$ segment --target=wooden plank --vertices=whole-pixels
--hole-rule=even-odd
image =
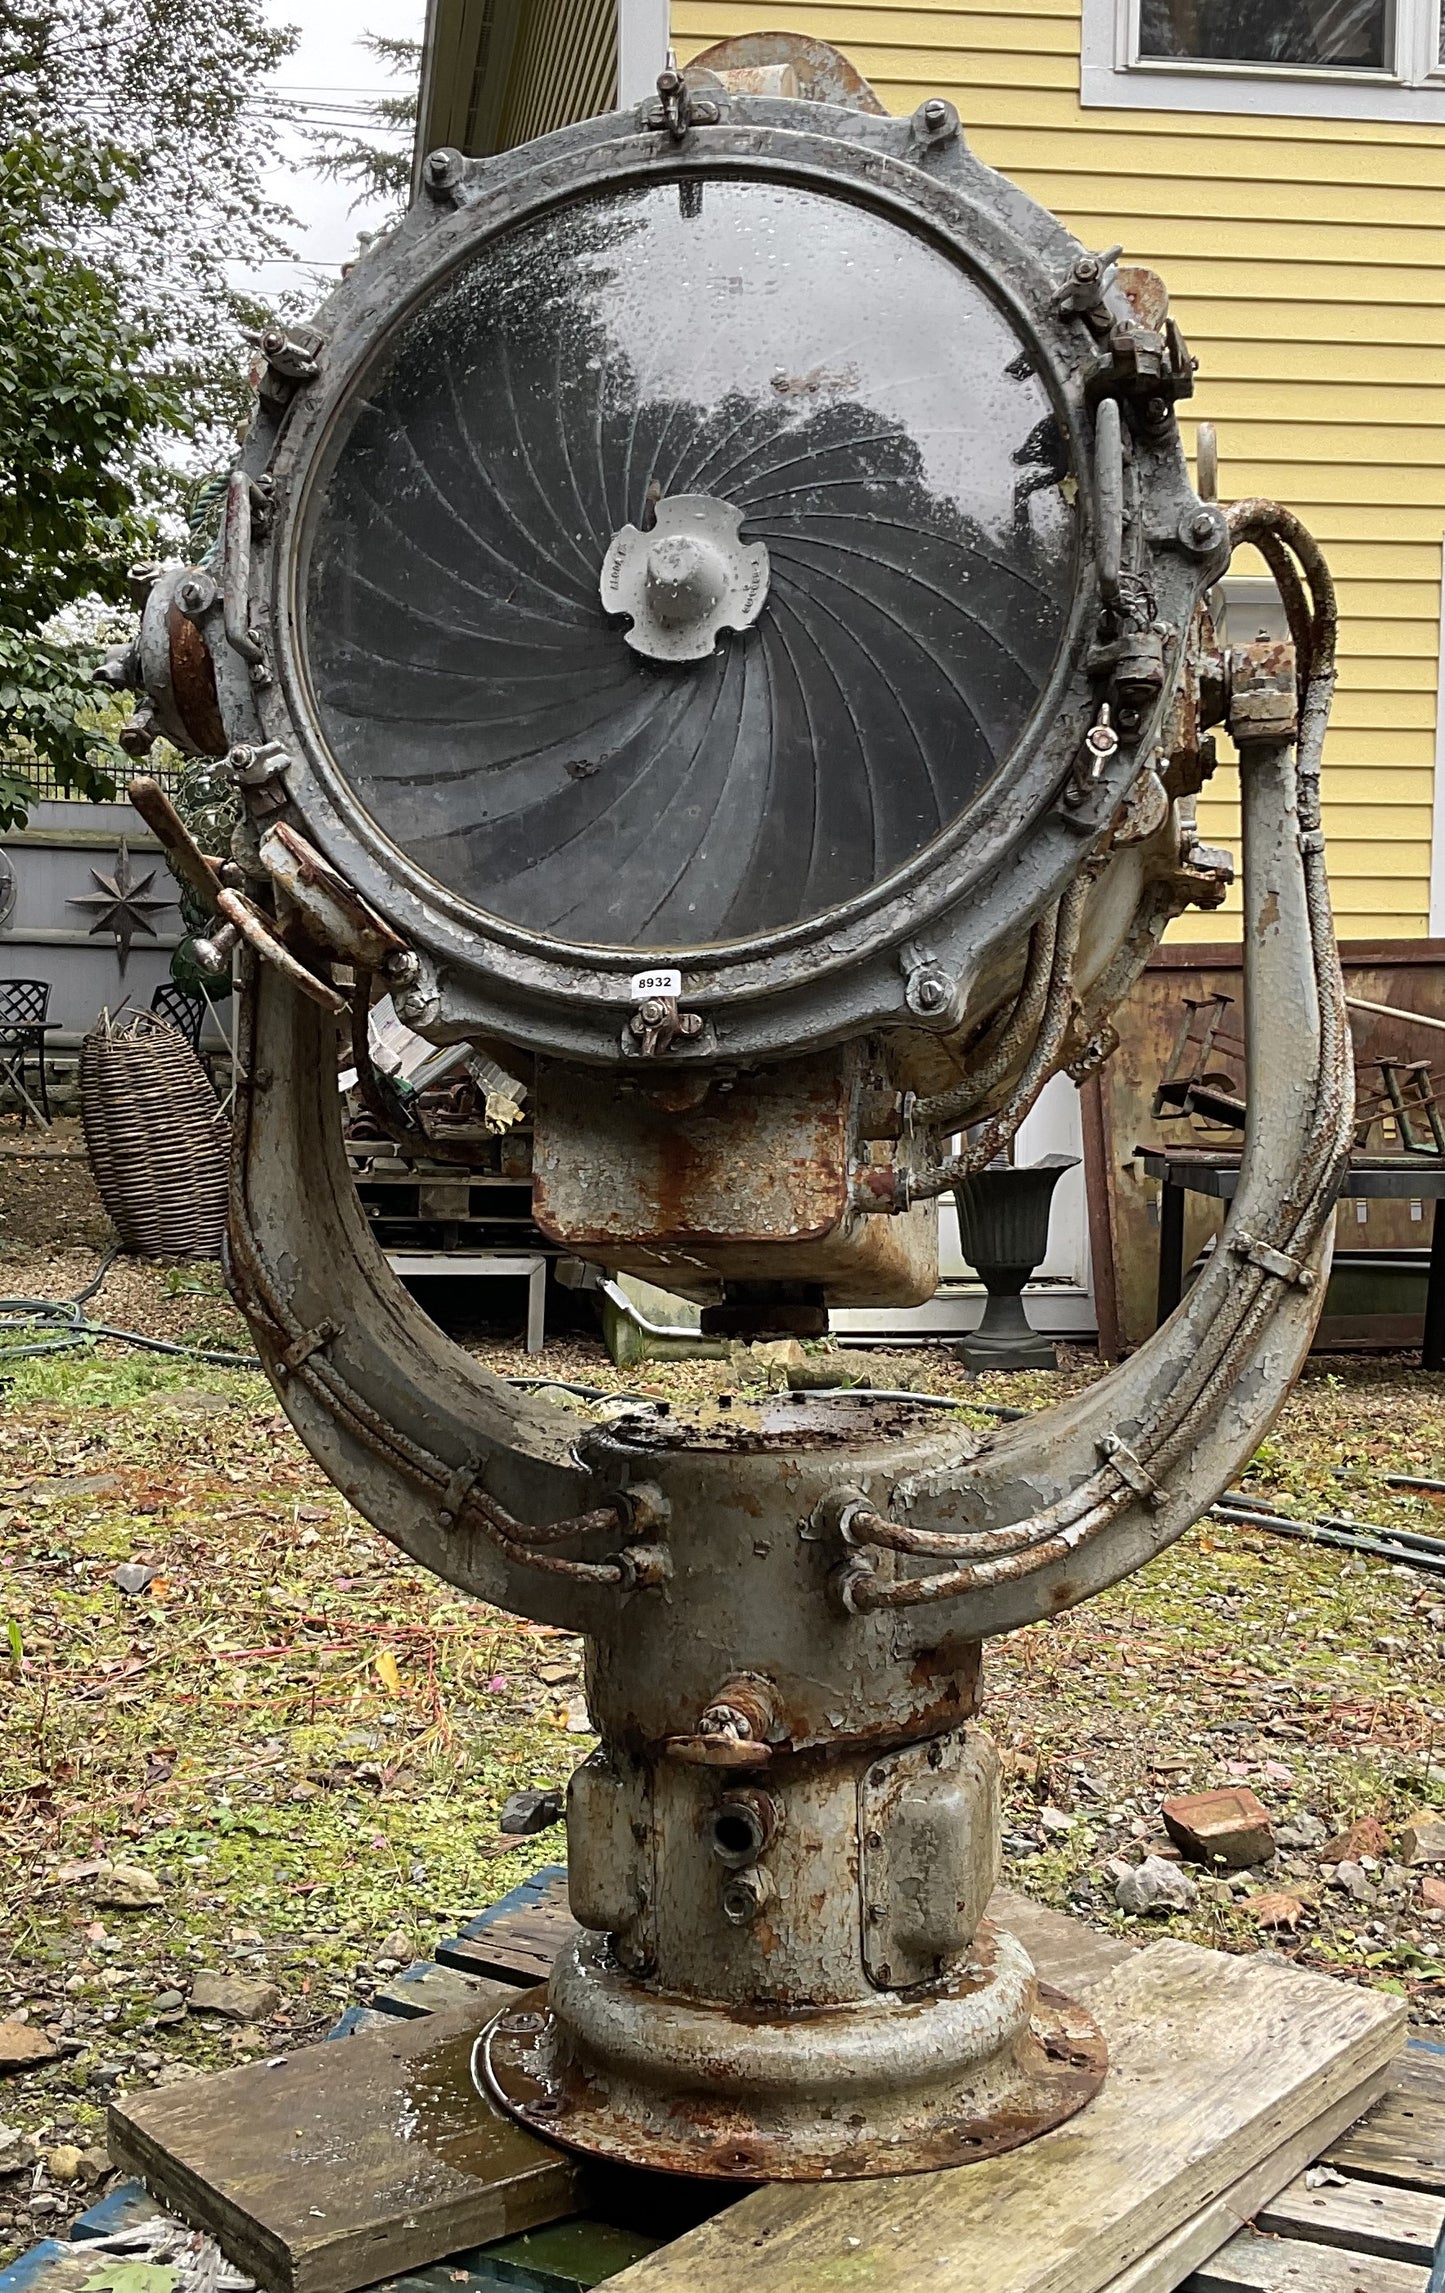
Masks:
[[[1170,2293],[1253,2219],[1259,2209],[1317,2157],[1327,2144],[1371,2106],[1390,2077],[1388,2070],[1379,2073],[1285,2142],[1265,2162],[1241,2178],[1211,2204],[1205,2206],[1110,2284],[1107,2293]]]
[[[987,1905],[987,1917],[1012,1932],[1025,1948],[1043,1980],[1076,1997],[1137,1953],[1139,1946],[1115,1936],[1107,1935],[1077,1919],[1007,1889],[998,1888]]]
[[[1428,2293],[1430,2272],[1417,2266],[1355,2254],[1330,2247],[1267,2237],[1244,2229],[1188,2281],[1185,2293]]]
[[[128,2095],[110,2106],[107,2137],[113,2162],[139,2174],[165,2208],[215,2236],[226,2255],[272,2293],[341,2293],[566,2215],[576,2209],[576,2164],[497,2112],[473,2086],[471,2050],[492,2009],[472,2007],[405,2020],[350,2038],[342,2051],[327,2043],[164,2089]]]
[[[1430,2266],[1445,2226],[1445,2197],[1432,2193],[1353,2180],[1311,2187],[1303,2174],[1255,2214],[1255,2224],[1263,2233],[1334,2246],[1377,2257]]]
[[[565,1867],[551,1865],[538,1872],[493,1907],[468,1923],[458,1936],[437,1944],[434,1956],[440,1965],[474,1975],[532,1982],[546,1979],[558,1953],[579,1931],[568,1904]],[[998,1889],[989,1903],[987,1915],[1017,1934],[1044,1979],[1066,1991],[1079,1992],[1130,1955],[1138,1947],[1092,1928],[1079,1920],[1006,1889]]]
[[[430,1961],[418,1961],[393,1977],[374,1994],[373,2009],[395,2016],[410,2017],[469,2006],[479,2015],[494,2013],[517,1998],[517,1983],[466,1974]]]
[[[568,1903],[565,1866],[546,1866],[464,1927],[460,1935],[436,1944],[434,1956],[441,1965],[474,1975],[529,1983],[545,1980],[560,1950],[579,1932]]]
[[[749,2293],[830,2293],[842,2283],[893,2293],[946,2285],[951,2293],[1100,2293],[1120,2274],[1387,2065],[1404,2038],[1403,2002],[1262,1958],[1236,1958],[1166,1940],[1132,1956],[1090,1989],[1088,2002],[1110,2038],[1111,2070],[1097,2098],[1069,2124],[1016,2152],[941,2174],[819,2188],[775,2187],[755,2193],[613,2281],[619,2293],[719,2293],[745,2282]]]
[[[1390,2090],[1364,2123],[1352,2130],[1325,2153],[1325,2162],[1353,2178],[1410,2186],[1429,2192],[1445,2193],[1445,2050],[1412,2044],[1402,2058]]]

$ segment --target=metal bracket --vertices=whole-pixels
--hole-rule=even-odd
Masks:
[[[300,1367],[317,1351],[341,1334],[341,1325],[328,1318],[307,1330],[287,1347],[279,1357],[274,1368],[274,1376],[283,1381],[296,1369]]]
[[[651,996],[643,999],[631,1015],[624,1033],[623,1047],[645,1058],[665,1054],[677,1039],[690,1039],[700,1035],[703,1025],[702,1016],[695,1012],[680,1012],[676,996]]]
[[[454,1470],[443,1492],[437,1519],[441,1528],[450,1529],[458,1521],[463,1506],[481,1474],[485,1463],[485,1458],[474,1457],[465,1461]]]
[[[1231,1251],[1278,1278],[1307,1290],[1316,1286],[1316,1272],[1296,1258],[1258,1240],[1243,1230],[1231,1237],[1230,1245]]]
[[[1138,1458],[1118,1436],[1109,1434],[1102,1437],[1096,1445],[1102,1461],[1113,1469],[1125,1486],[1141,1497],[1151,1510],[1159,1510],[1168,1499],[1168,1492],[1154,1478]]]

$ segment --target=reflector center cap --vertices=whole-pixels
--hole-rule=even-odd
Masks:
[[[599,588],[606,611],[632,617],[624,641],[648,658],[672,662],[706,658],[714,652],[721,629],[743,630],[757,620],[767,595],[770,569],[767,548],[761,543],[745,543],[740,536],[741,512],[732,504],[700,495],[685,495],[659,500],[652,530],[646,533],[629,523],[617,532],[604,559]]]

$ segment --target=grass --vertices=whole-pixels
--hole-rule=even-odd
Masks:
[[[421,1957],[465,1916],[563,1852],[560,1831],[511,1845],[496,1833],[502,1801],[519,1785],[560,1783],[591,1744],[580,1700],[580,1643],[466,1600],[398,1554],[359,1519],[298,1446],[261,1377],[99,1347],[6,1363],[0,1419],[0,1873],[0,2016],[22,2012],[60,2035],[62,2058],[0,2085],[0,2115],[53,2140],[95,2141],[114,2087],[170,2079],[321,2035],[345,2005],[371,1996],[383,1943]],[[988,1718],[1007,1759],[1009,1879],[1120,1932],[1107,1861],[1155,1839],[1162,1792],[1248,1780],[1281,1819],[1307,1810],[1334,1827],[1367,1812],[1392,1823],[1423,1803],[1445,1807],[1445,1585],[1401,1569],[1205,1523],[1149,1569],[1083,1609],[991,1647],[986,1666]],[[1328,1510],[1430,1526],[1442,1515],[1385,1487],[1387,1471],[1439,1472],[1445,1452],[1443,1383],[1393,1364],[1311,1368],[1255,1463],[1249,1486],[1300,1513]],[[1245,1886],[1292,1889],[1302,1902],[1299,1932],[1263,1936],[1248,1893],[1219,1895],[1161,1928],[1238,1950],[1272,1943],[1306,1962],[1408,1992],[1417,2018],[1445,2017],[1445,1931],[1402,1866],[1375,1875],[1370,1905],[1339,1895],[1307,1858]],[[131,1268],[106,1315],[211,1346],[245,1344],[210,1270],[172,1281]],[[576,1342],[547,1350],[549,1371],[665,1393],[676,1402],[771,1372],[765,1355],[618,1375]],[[228,2026],[165,2002],[201,1967],[269,1976],[283,1996],[264,2026]],[[873,1362],[875,1378],[1029,1406],[1060,1391],[1045,1375],[966,1382],[945,1355]],[[104,1857],[144,1866],[164,1891],[153,1911],[101,1910],[83,1866]],[[0,2183],[0,2256],[36,2235],[24,2184]],[[158,1572],[140,1595],[122,1593],[113,1572],[132,1559]],[[5,1287],[57,1294],[40,1265]]]

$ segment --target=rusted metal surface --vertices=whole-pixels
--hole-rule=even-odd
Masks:
[[[203,635],[195,623],[172,602],[166,613],[171,687],[175,709],[197,752],[213,757],[224,756],[228,743],[220,713],[214,671]]]
[[[937,1228],[932,1212],[886,1224],[852,1215],[848,1171],[860,1063],[856,1053],[840,1053],[702,1083],[679,1108],[665,1087],[660,1096],[640,1078],[626,1085],[542,1063],[537,1071],[534,1101],[533,1215],[545,1235],[577,1254],[711,1301],[721,1283],[776,1279],[823,1285],[834,1303],[916,1304],[931,1296],[937,1284]]]
[[[627,1984],[586,1937],[564,1954],[549,1984],[504,2009],[486,2033],[478,2062],[488,2095],[523,2124],[565,2147],[666,2172],[735,2181],[844,2179],[930,2171],[978,2161],[1022,2145],[1070,2118],[1096,2093],[1107,2071],[1107,2041],[1087,2009],[1037,1981],[1018,1944],[983,1923],[966,1972],[949,1987],[856,2010],[817,2008],[806,2015],[710,2009]],[[588,2054],[593,2036],[600,2037],[606,2072],[597,2075]]]
[[[661,79],[658,103],[475,168],[445,155],[415,208],[302,339],[273,333],[260,416],[230,490],[238,514],[224,582],[197,568],[173,592],[206,649],[249,818],[236,850],[256,892],[217,896],[245,948],[229,1274],[296,1429],[349,1499],[403,1549],[466,1591],[587,1636],[587,1702],[600,1742],[569,1788],[569,1870],[581,1940],[558,1963],[547,2004],[496,2030],[491,2071],[506,2106],[568,2145],[644,2164],[738,2179],[923,2170],[1022,2142],[1081,2106],[1105,2069],[1089,2018],[1039,1992],[1023,1950],[979,1919],[997,1859],[996,1761],[977,1727],[981,1641],[1086,1599],[1176,1539],[1254,1450],[1309,1343],[1329,1250],[1328,1208],[1350,1122],[1349,1070],[1319,831],[1318,763],[1333,677],[1334,601],[1327,568],[1299,522],[1261,502],[1224,511],[1191,491],[1173,412],[1194,371],[1158,280],[1086,249],[972,159],[943,98],[890,121],[831,51],[761,34]],[[388,834],[331,746],[297,612],[309,507],[393,325],[506,232],[545,230],[566,203],[633,196],[697,218],[713,179],[833,202],[990,280],[1016,318],[1046,418],[1006,482],[1018,526],[1057,513],[1075,534],[1048,691],[978,806],[888,875],[725,944],[578,947],[476,903]],[[642,1407],[603,1427],[521,1401],[440,1336],[387,1272],[361,1217],[339,1143],[334,990],[300,959],[328,948],[366,973],[385,970],[400,1016],[436,1041],[519,1047],[535,1065],[537,1219],[561,1245],[747,1317],[926,1298],[936,1277],[932,1196],[963,1173],[949,1142],[967,1119],[980,1157],[1006,1144],[1050,1075],[1098,1076],[1115,1039],[1113,1015],[1172,914],[1222,897],[1226,863],[1200,849],[1182,802],[1212,767],[1208,728],[1227,719],[1242,752],[1250,1125],[1233,1230],[1171,1322],[1114,1375],[1044,1419],[990,1435],[897,1401],[803,1395],[687,1414]],[[1285,595],[1293,646],[1221,653],[1202,601],[1240,541],[1262,550]],[[764,406],[801,435],[837,391],[867,395],[871,343],[783,358]],[[153,638],[167,604],[163,579],[145,606]]]
[[[887,111],[867,81],[840,51],[825,42],[792,32],[759,32],[735,36],[715,43],[692,58],[683,77],[700,87],[714,80],[730,95],[784,97],[840,106],[882,117]]]
[[[345,879],[288,823],[279,819],[260,836],[259,856],[281,895],[297,911],[310,935],[342,961],[368,971],[381,969],[391,956],[402,951],[405,944],[398,933],[359,896]]]

